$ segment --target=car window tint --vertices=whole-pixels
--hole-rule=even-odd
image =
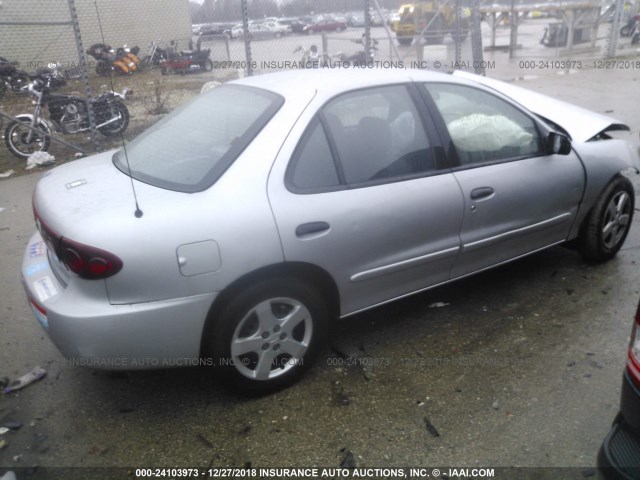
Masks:
[[[316,119],[310,129],[305,135],[297,150],[294,154],[293,169],[290,180],[294,187],[305,189],[313,189],[327,187],[331,187],[339,185],[339,181],[333,157],[322,124]]]
[[[436,169],[432,151],[420,118],[412,99],[404,86],[390,86],[356,91],[336,98],[324,107],[323,114],[331,137],[336,147],[346,183],[353,184],[396,178],[425,173]]]
[[[534,155],[542,153],[540,138],[533,119],[505,101],[491,94],[475,88],[460,85],[442,84],[425,84],[444,120],[462,165],[493,161]]]
[[[163,188],[186,192],[200,191],[212,185],[253,139],[275,113],[284,101],[281,97],[266,91],[250,87],[223,85],[199,96],[191,102],[166,117],[130,142],[125,153],[122,149],[113,156],[114,164],[122,171],[141,181]]]

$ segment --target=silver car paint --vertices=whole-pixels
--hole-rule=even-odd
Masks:
[[[23,276],[27,295],[38,298],[34,283],[47,276],[57,293],[40,301],[47,310],[50,336],[65,355],[116,357],[190,357],[198,354],[202,329],[208,311],[218,292],[239,278],[261,267],[295,259],[319,265],[332,272],[340,289],[343,315],[449,280],[462,243],[458,233],[468,206],[452,172],[378,187],[340,192],[328,204],[308,196],[293,196],[283,184],[284,170],[299,137],[313,115],[326,100],[346,89],[409,81],[457,81],[455,77],[424,72],[383,72],[348,72],[333,76],[325,72],[296,72],[239,80],[245,84],[267,88],[285,96],[288,100],[263,131],[210,190],[194,194],[171,192],[134,181],[144,216],[136,220],[130,178],[113,168],[110,152],[56,168],[38,184],[33,203],[49,226],[71,239],[116,253],[124,262],[123,271],[105,281],[84,281],[70,274],[54,273],[50,263],[29,256],[29,249],[40,240],[36,233],[24,253]],[[623,141],[573,142],[587,171],[587,183],[578,221],[588,210],[611,177],[638,158]],[[214,262],[203,274],[185,275],[180,253],[186,246],[202,242],[219,247],[220,266]],[[539,208],[539,221],[506,223],[509,233],[540,226],[559,217],[552,242],[566,230],[562,209]],[[575,206],[569,205],[581,180],[566,178],[575,165],[576,156],[571,155],[560,177],[569,190],[558,204],[575,217]],[[302,222],[325,220],[332,224],[329,233],[299,240],[293,231]],[[436,196],[447,211],[428,211]],[[323,206],[334,209],[328,221]],[[194,258],[186,258],[187,263],[198,263],[197,251]],[[66,187],[79,180],[87,181],[76,187]],[[411,223],[412,214],[424,221]],[[467,248],[478,240],[468,237]],[[576,224],[569,237],[576,234]]]
[[[454,172],[459,183],[465,203],[465,214],[460,234],[463,248],[452,272],[452,278],[465,275],[565,240],[575,219],[584,189],[584,170],[578,157],[573,153],[567,156],[553,155],[525,159]],[[473,189],[491,187],[494,192],[491,196],[475,200],[471,198]]]

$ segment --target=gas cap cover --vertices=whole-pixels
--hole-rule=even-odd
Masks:
[[[206,240],[204,241],[181,245],[177,249],[177,259],[181,274],[184,276],[192,276],[215,272],[221,268],[221,259],[218,244],[212,240]]]

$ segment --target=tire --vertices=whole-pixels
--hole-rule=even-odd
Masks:
[[[29,120],[19,120],[10,122],[5,130],[5,143],[9,151],[16,157],[22,160],[26,160],[32,153],[39,151],[47,151],[50,145],[50,137],[34,131],[34,136],[29,143],[26,139],[30,129],[25,124],[30,124]],[[50,130],[42,121],[36,128],[41,132],[49,134]]]
[[[19,74],[12,78],[10,83],[10,87],[12,91],[18,94],[22,95],[28,93],[28,87],[30,80],[29,76],[26,74]]]
[[[301,281],[290,278],[277,278],[257,283],[242,291],[222,308],[219,317],[205,331],[203,341],[205,357],[216,362],[216,369],[231,388],[249,394],[265,394],[280,389],[293,383],[308,369],[324,343],[327,334],[328,314],[325,300],[317,290]],[[263,312],[259,318],[258,311]]]
[[[118,135],[124,132],[128,127],[130,116],[128,109],[123,103],[117,100],[112,100],[109,105],[113,116],[117,115],[121,118],[119,122],[114,122],[98,129],[100,133],[108,137]]]
[[[95,68],[96,74],[100,76],[104,76],[108,75],[111,69],[110,65],[105,61],[101,60],[100,60],[96,62],[96,66]]]
[[[168,69],[165,67],[161,67],[161,69],[160,70],[162,75],[167,75],[168,73]]]
[[[148,70],[153,68],[153,64],[151,56],[146,55],[141,61],[139,66],[141,70]]]
[[[584,221],[578,240],[578,250],[585,259],[598,262],[603,262],[611,259],[617,254],[624,242],[631,226],[633,216],[635,195],[633,186],[627,178],[619,175],[614,178],[605,188]]]
[[[627,37],[631,35],[632,30],[632,26],[626,25],[620,29],[620,33],[619,31],[621,37]]]
[[[213,64],[212,60],[208,59],[206,59],[201,65],[202,71],[209,72],[213,70]]]

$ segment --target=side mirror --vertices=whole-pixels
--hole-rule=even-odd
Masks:
[[[556,132],[551,132],[548,134],[547,141],[549,154],[568,155],[571,151],[571,141],[564,135],[560,134]]]

